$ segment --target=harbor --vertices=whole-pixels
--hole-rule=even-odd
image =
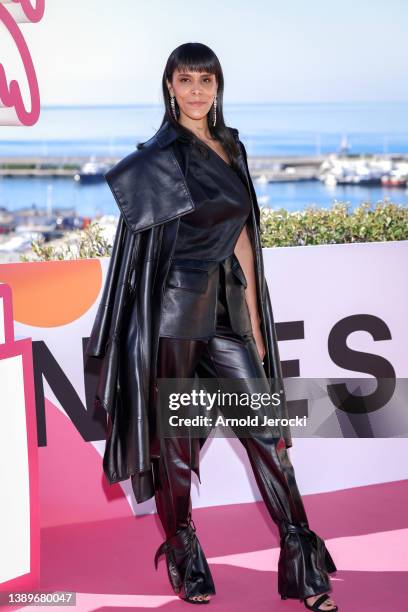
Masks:
[[[65,208],[56,208],[51,211],[44,207],[33,206],[28,208],[19,209],[12,214],[0,206],[0,263],[20,262],[20,255],[28,256],[31,261],[36,259],[31,243],[35,242],[42,246],[53,246],[56,250],[70,248],[74,253],[78,244],[78,230],[86,230],[90,225],[92,221],[97,221],[101,229],[102,236],[112,245],[117,224],[117,215],[102,215],[92,218],[79,215],[75,209]]]
[[[104,173],[121,159],[114,156],[93,156],[11,157],[0,157],[0,262],[19,261],[20,254],[32,255],[31,244],[33,240],[43,244],[57,245],[76,240],[77,230],[86,229],[93,220],[97,220],[109,239],[113,238],[115,218],[118,214],[114,199],[106,183]],[[391,154],[351,155],[346,152],[323,155],[273,156],[248,156],[248,162],[257,195],[259,205],[272,208],[301,209],[296,203],[296,194],[300,193],[309,203],[327,207],[334,199],[346,201],[356,192],[363,201],[370,200],[370,194],[375,194],[374,200],[384,199],[397,200],[407,195],[408,167],[408,154]],[[8,206],[5,185],[15,192],[12,207]]]
[[[320,180],[329,185],[338,184],[364,184],[406,187],[408,178],[408,154],[387,154],[353,155],[346,153],[333,153],[328,155],[294,156],[252,156],[248,158],[249,167],[253,180],[263,183],[309,181]],[[71,157],[54,156],[45,158],[39,157],[0,157],[0,178],[64,178],[84,183],[104,182],[104,173],[119,161],[120,157],[102,156],[79,156]]]
[[[264,105],[230,105],[228,125],[240,127],[240,139],[245,144],[249,166],[259,205],[268,209],[297,213],[309,207],[330,208],[335,202],[345,202],[352,210],[363,203],[391,202],[408,207],[408,135],[401,126],[406,125],[406,107],[402,105],[383,105],[373,113],[370,105],[351,107],[347,105],[314,104],[301,106],[268,104]],[[44,245],[74,244],[80,230],[85,230],[96,219],[107,236],[111,236],[119,214],[116,202],[104,178],[106,171],[152,135],[160,122],[161,105],[144,106],[132,105],[124,107],[43,108],[42,120],[34,130],[25,132],[10,127],[7,139],[0,140],[0,261],[19,261],[20,256],[36,258],[31,246],[33,240]]]

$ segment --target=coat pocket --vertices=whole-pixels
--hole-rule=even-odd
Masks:
[[[183,289],[199,293],[205,293],[208,286],[208,272],[205,270],[181,268],[172,268],[168,274],[166,284],[170,287]]]

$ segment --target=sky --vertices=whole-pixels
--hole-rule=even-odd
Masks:
[[[205,43],[215,51],[222,65],[225,81],[224,103],[399,101],[408,101],[407,52],[408,2],[404,0],[344,0],[340,2],[323,0],[293,0],[289,2],[272,0],[212,0],[197,2],[177,0],[46,0],[45,16],[40,23],[20,25],[34,62],[39,83],[42,105],[68,105],[161,103],[161,80],[166,60],[173,49],[182,43],[192,41]],[[26,98],[25,77],[11,38],[0,36],[0,53],[8,78],[18,78]]]

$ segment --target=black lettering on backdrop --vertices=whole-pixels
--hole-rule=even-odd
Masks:
[[[357,351],[350,348],[346,344],[348,335],[356,331],[365,331],[371,334],[374,341],[391,340],[391,333],[385,322],[378,317],[368,314],[358,314],[346,317],[335,324],[329,335],[328,342],[329,355],[335,364],[347,370],[370,374],[377,379],[377,389],[368,395],[360,396],[350,393],[345,383],[339,383],[328,386],[328,393],[334,405],[341,410],[353,414],[365,414],[378,410],[388,403],[394,393],[396,385],[396,377],[394,368],[388,360],[381,356],[361,351]]]

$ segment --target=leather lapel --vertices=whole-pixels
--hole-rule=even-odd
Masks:
[[[121,160],[105,174],[105,178],[128,227],[134,234],[149,228],[174,219],[195,209],[195,205],[172,147],[168,146],[176,139],[178,134],[176,128],[166,121],[151,139],[144,143],[143,147],[131,153]],[[229,128],[233,135],[239,147],[238,162],[238,170],[249,189],[258,223],[260,216],[260,212],[251,178],[249,172],[245,149],[239,139],[239,132],[234,128]]]
[[[166,147],[176,136],[176,131],[170,124],[166,123],[158,131],[143,147],[131,153],[121,160],[104,175],[127,225],[132,232],[136,233],[171,220],[194,210],[195,206],[178,162],[171,147]]]

